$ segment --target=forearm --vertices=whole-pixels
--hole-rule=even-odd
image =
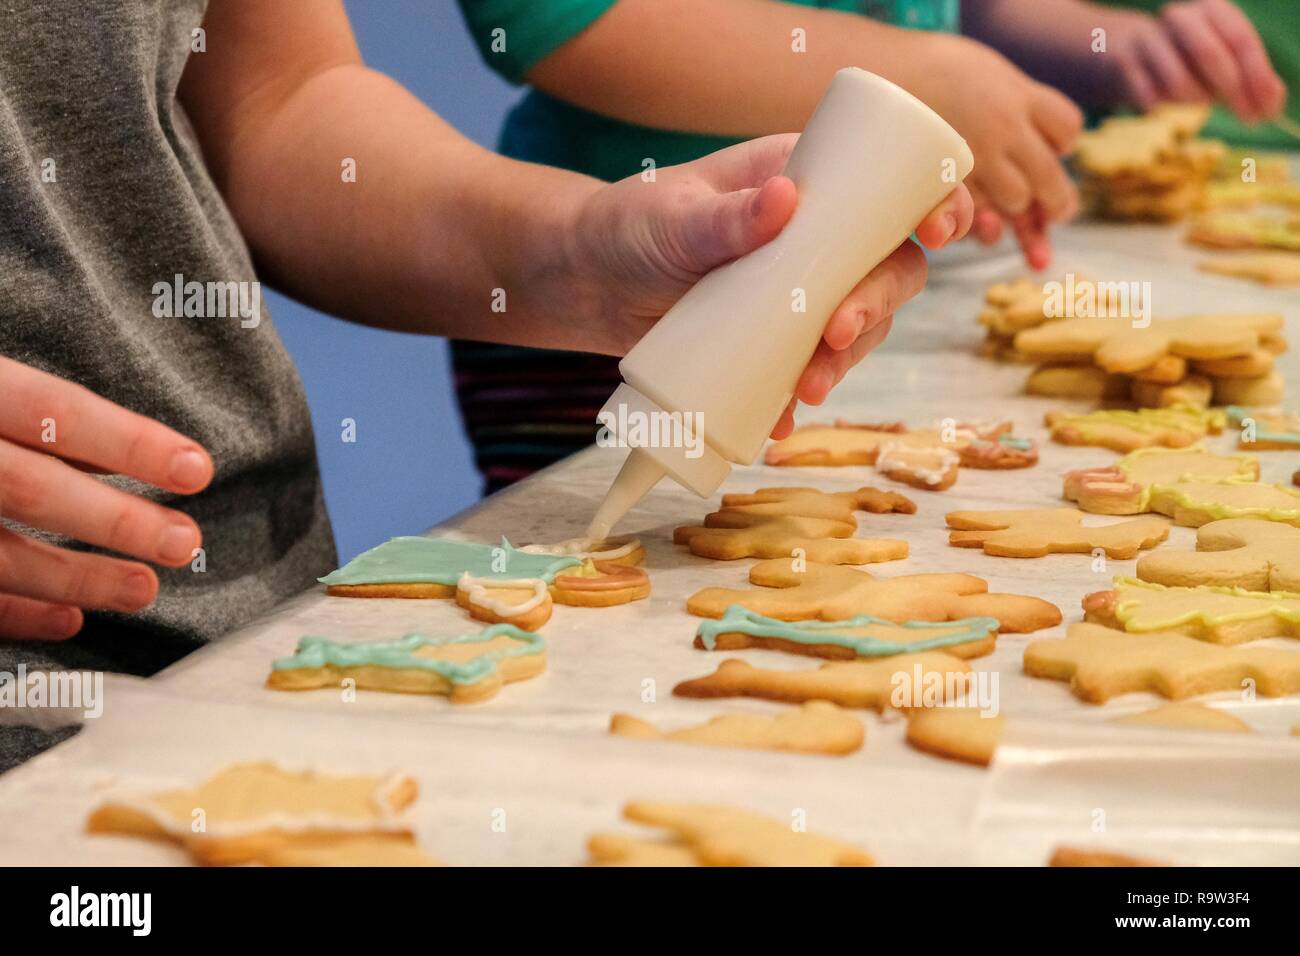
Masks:
[[[1108,106],[1115,101],[1115,71],[1105,49],[1095,49],[1100,37],[1093,31],[1104,30],[1106,36],[1127,27],[1134,19],[1142,19],[1146,14],[1109,8],[1082,0],[983,0],[977,3],[963,5],[962,14],[963,32],[1001,52],[1032,76],[1058,88],[1077,101],[1087,105]]]
[[[802,129],[837,69],[860,65],[914,91],[924,84],[925,50],[948,38],[891,27],[861,16],[764,0],[621,0],[590,27],[536,65],[527,78],[541,90],[596,113],[639,124],[684,131],[748,137]],[[795,52],[796,30],[802,31],[804,52]]]
[[[586,177],[497,157],[463,138],[395,82],[360,65],[348,63],[311,77],[270,111],[246,102],[247,123],[218,161],[222,189],[266,277],[299,299],[331,313],[381,327],[486,340],[609,350],[592,318],[570,291],[561,313],[552,287],[567,268],[568,242],[580,204],[599,184]]]

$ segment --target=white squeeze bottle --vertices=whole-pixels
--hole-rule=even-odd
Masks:
[[[600,538],[666,474],[703,497],[714,493],[735,463],[751,464],[790,398],[832,312],[858,281],[904,241],[919,222],[970,172],[974,162],[967,144],[942,118],[908,92],[866,70],[840,69],[808,123],[783,171],[798,187],[798,205],[790,221],[773,241],[707,274],[672,307],[619,363],[623,382],[597,416],[616,443],[634,447],[587,530],[590,537]],[[643,444],[649,435],[666,435],[670,414],[689,425],[698,421],[700,434],[688,442]]]

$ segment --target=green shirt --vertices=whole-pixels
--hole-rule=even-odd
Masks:
[[[658,167],[686,162],[739,141],[734,138],[657,129],[605,118],[534,90],[508,115],[498,148],[505,155],[586,173],[609,181],[641,171],[648,158]],[[614,0],[459,0],[464,17],[487,64],[511,81],[519,84],[534,65],[584,30],[615,4]],[[960,0],[785,0],[798,5],[858,13],[916,28],[956,30]]]
[[[1254,24],[1263,41],[1274,68],[1286,84],[1289,92],[1285,114],[1295,123],[1300,124],[1300,0],[1234,0]],[[1240,122],[1226,108],[1216,107],[1203,133],[1207,137],[1222,139],[1234,145],[1279,149],[1299,149],[1300,141],[1274,124],[1266,123],[1251,127]],[[1134,8],[1153,13],[1166,4],[1167,0],[1100,0],[1112,6]]]

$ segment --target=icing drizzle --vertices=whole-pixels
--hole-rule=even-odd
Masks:
[[[742,633],[750,636],[776,638],[809,645],[826,644],[852,649],[858,657],[883,657],[949,647],[986,638],[1000,626],[1000,621],[990,617],[976,617],[946,622],[909,621],[898,623],[868,615],[860,615],[844,620],[828,622],[818,621],[787,622],[761,615],[737,603],[728,607],[721,618],[701,622],[697,634],[706,649],[713,650],[716,646],[717,636],[724,633]],[[952,632],[915,642],[895,642],[863,635],[843,633],[848,630],[868,626],[883,626],[910,629],[932,629]]]
[[[457,590],[466,592],[469,601],[473,604],[486,609],[500,616],[517,616],[528,612],[539,606],[549,595],[548,583],[540,578],[511,580],[504,582],[498,579],[475,578],[467,572],[458,581]],[[523,602],[511,603],[492,596],[492,591],[508,589],[529,589],[534,593]]]
[[[539,578],[549,583],[559,571],[582,563],[576,557],[550,554],[541,555],[514,548],[504,538],[499,546],[441,538],[402,536],[394,538],[357,556],[343,566],[318,580],[325,585],[344,585],[430,583],[456,586],[461,576],[467,573],[474,578],[500,581]],[[505,570],[497,571],[494,565],[501,565]]]
[[[449,637],[433,638],[417,633],[409,633],[395,640],[349,644],[312,636],[301,637],[294,655],[274,661],[273,670],[317,669],[329,666],[342,667],[373,666],[396,669],[412,669],[434,672],[454,684],[473,684],[489,676],[496,670],[497,662],[503,658],[536,654],[544,651],[546,645],[540,636],[509,624],[495,624],[477,633]],[[502,635],[518,643],[509,649],[487,651],[466,661],[458,662],[418,656],[416,652],[424,648],[463,644],[488,643]]]

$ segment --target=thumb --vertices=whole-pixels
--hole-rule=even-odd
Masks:
[[[796,187],[786,176],[774,176],[759,187],[712,194],[701,197],[683,211],[679,229],[679,240],[688,268],[701,273],[746,254],[773,239],[787,223],[797,204]]]

